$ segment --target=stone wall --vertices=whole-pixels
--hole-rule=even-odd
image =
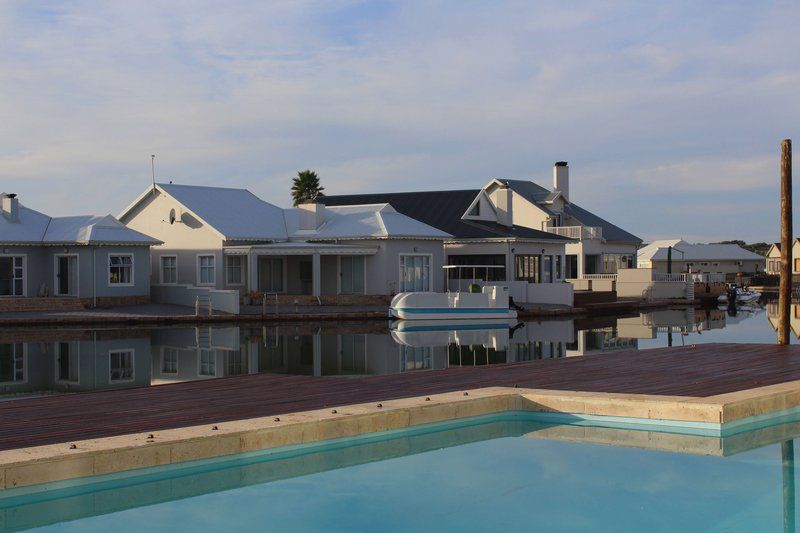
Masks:
[[[84,306],[79,298],[73,297],[2,297],[0,300],[0,312],[32,312],[55,311],[75,311],[82,310]]]

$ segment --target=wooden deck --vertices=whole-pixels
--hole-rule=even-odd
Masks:
[[[513,386],[565,390],[695,396],[704,397],[800,379],[800,346],[780,347],[772,345],[706,344],[697,346],[611,353],[580,357],[478,367],[457,368],[381,376],[349,377],[317,377],[259,374],[115,391],[99,391],[0,402],[0,450],[124,434],[154,432],[159,430],[360,403],[379,401],[491,386]]]

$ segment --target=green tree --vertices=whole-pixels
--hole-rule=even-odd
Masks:
[[[297,177],[293,178],[293,184],[291,189],[294,206],[304,203],[314,202],[323,195],[324,187],[321,186],[319,178],[315,171],[309,169],[297,172]]]

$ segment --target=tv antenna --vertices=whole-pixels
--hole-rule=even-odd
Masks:
[[[155,175],[154,166],[154,161],[156,156],[153,153],[151,156],[151,164],[152,182],[153,190],[155,193],[156,187]]]

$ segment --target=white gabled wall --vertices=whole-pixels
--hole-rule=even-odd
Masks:
[[[156,192],[145,199],[121,220],[126,226],[151,236],[165,243],[151,248],[152,284],[160,284],[160,257],[166,255],[177,256],[178,284],[198,284],[197,255],[215,255],[215,267],[216,287],[223,287],[224,279],[224,269],[222,253],[223,241],[219,233],[193,216],[176,200],[160,191]],[[170,223],[170,211],[175,209],[176,219],[174,223]]]

